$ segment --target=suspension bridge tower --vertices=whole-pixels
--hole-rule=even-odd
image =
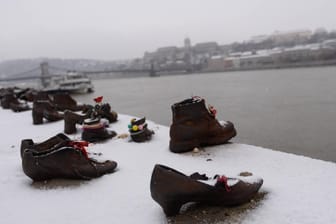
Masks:
[[[40,64],[41,72],[41,82],[43,87],[46,87],[48,85],[47,78],[48,77],[50,76],[49,71],[49,67],[48,62],[43,62]]]
[[[186,70],[187,72],[191,72],[193,71],[192,62],[192,48],[190,38],[185,38],[184,43],[184,55],[185,55],[184,59],[186,66]]]

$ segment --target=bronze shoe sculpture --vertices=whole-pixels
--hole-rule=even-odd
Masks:
[[[149,141],[154,133],[155,132],[149,129],[148,128],[148,124],[146,123],[146,119],[145,117],[138,120],[134,119],[132,119],[130,124],[128,126],[131,138],[134,142],[142,142]]]
[[[32,114],[33,120],[33,124],[42,124],[43,122],[43,118],[47,119],[49,121],[56,121],[61,120],[64,118],[63,114],[60,114],[52,104],[47,100],[35,100],[33,104]]]
[[[258,191],[263,183],[263,179],[254,177],[255,176],[245,178],[243,177],[228,178],[224,176],[217,176],[215,185],[211,185],[204,182],[206,175],[195,175],[203,178],[196,178],[186,175],[166,166],[160,165],[155,165],[152,175],[150,185],[151,196],[162,208],[164,212],[167,216],[172,216],[179,213],[181,206],[189,202],[195,202],[209,205],[230,206],[240,205],[244,203],[249,202]]]
[[[170,151],[177,153],[187,152],[192,150],[196,147],[214,145],[226,143],[237,134],[233,124],[228,121],[224,124],[220,124],[216,118],[216,110],[211,106],[207,108],[205,105],[205,100],[199,97],[192,97],[192,98],[184,100],[178,103],[175,103],[172,107],[173,121],[170,127],[170,143],[169,145]]]
[[[26,89],[21,93],[20,94],[18,97],[19,99],[24,100],[28,102],[33,102],[34,99],[38,92],[38,91],[32,88],[28,88]]]
[[[92,116],[94,116],[107,119],[110,123],[116,122],[118,118],[118,114],[114,111],[111,108],[110,104],[106,103],[99,105],[95,105],[94,109],[94,113],[96,113]]]
[[[34,181],[42,181],[55,178],[76,179],[82,179],[87,180],[101,176],[113,172],[117,166],[117,163],[113,161],[98,162],[89,158],[87,153],[84,147],[89,144],[85,142],[63,141],[46,150],[38,151],[29,148],[24,150],[22,160],[22,166],[24,173]]]
[[[9,106],[12,111],[17,112],[21,112],[31,110],[31,107],[26,103],[19,102],[16,98],[15,100],[14,100],[11,102],[10,102]]]
[[[53,94],[52,97],[53,98],[52,102],[55,106],[57,110],[62,111],[68,110],[75,111],[84,111],[90,106],[83,104],[79,104],[67,93],[55,93],[57,94]]]
[[[82,136],[82,139],[89,142],[97,142],[106,140],[111,138],[117,135],[117,133],[106,129],[104,124],[102,124],[99,118],[94,118],[96,119],[87,118],[89,119],[84,120]]]
[[[64,115],[64,132],[67,134],[71,134],[76,133],[77,129],[76,128],[76,124],[83,124],[84,120],[90,117],[90,112],[88,112],[84,114],[80,114],[73,112],[69,110],[65,110]]]
[[[14,93],[7,91],[9,92],[6,92],[2,95],[1,100],[1,105],[3,109],[10,109],[10,104],[15,98]]]
[[[64,141],[70,141],[69,137],[68,137],[62,133],[60,133],[42,142],[38,143],[33,143],[35,142],[31,139],[24,139],[21,141],[20,152],[21,158],[22,158],[24,150],[27,149],[32,149],[38,152],[47,150]]]
[[[5,94],[1,99],[1,106],[5,109],[10,109],[15,112],[19,112],[26,111],[31,109],[27,103],[25,103],[19,102],[18,98],[12,93],[7,93],[9,94]]]
[[[92,117],[97,118],[95,117],[102,118],[106,118],[110,123],[115,122],[117,121],[118,115],[115,111],[112,110],[110,104],[106,103],[102,103],[103,99],[103,96],[99,96],[99,97],[94,98],[95,103],[96,103],[93,109],[91,116]]]

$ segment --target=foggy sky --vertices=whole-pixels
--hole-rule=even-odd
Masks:
[[[263,34],[272,34],[275,30],[284,31],[306,29],[314,30],[320,27],[325,27],[328,31],[336,29],[336,0],[330,0],[117,0],[0,0],[0,60],[23,58],[50,57],[69,58],[85,58],[110,60],[141,57],[145,51],[154,51],[157,47],[168,46],[182,46],[184,37],[189,37],[194,45],[198,42],[215,41],[221,44],[228,44],[237,41],[248,40],[251,36]]]

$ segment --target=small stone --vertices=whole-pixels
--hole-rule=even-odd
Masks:
[[[210,159],[205,160],[208,161],[212,161],[212,159],[208,158]]]
[[[244,171],[246,172],[242,172],[238,175],[241,176],[247,177],[245,176],[250,176],[254,175],[250,172]]]
[[[129,135],[127,133],[125,133],[118,135],[117,139],[118,138],[124,139],[127,138]]]
[[[199,153],[200,151],[200,149],[196,147],[193,149],[193,153]]]

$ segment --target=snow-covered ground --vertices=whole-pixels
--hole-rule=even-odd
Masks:
[[[5,224],[20,223],[51,224],[82,223],[137,223],[152,224],[165,223],[166,219],[161,207],[151,198],[149,185],[153,166],[158,163],[172,167],[186,174],[196,172],[205,173],[209,176],[216,174],[235,175],[243,171],[249,171],[264,178],[264,183],[260,191],[268,192],[265,198],[257,208],[249,212],[242,223],[270,224],[279,223],[284,224],[288,223],[313,224],[319,223],[330,224],[336,223],[336,193],[335,189],[336,179],[336,167],[335,163],[328,162],[243,144],[229,144],[211,147],[207,147],[199,153],[174,154],[168,150],[169,136],[169,128],[148,121],[149,127],[155,131],[152,141],[145,143],[133,143],[128,139],[114,138],[104,143],[97,143],[89,147],[90,152],[102,153],[98,160],[110,159],[118,162],[117,172],[89,181],[71,181],[58,185],[54,182],[35,185],[22,171],[19,150],[21,139],[30,138],[37,142],[43,141],[52,136],[63,131],[63,121],[34,126],[32,122],[31,112],[14,113],[9,110],[0,110],[1,137],[0,146],[0,222]],[[127,133],[127,125],[132,117],[125,115],[119,115],[119,121],[111,125],[110,129],[115,130],[118,134]],[[74,139],[80,139],[80,132],[69,136]]]

